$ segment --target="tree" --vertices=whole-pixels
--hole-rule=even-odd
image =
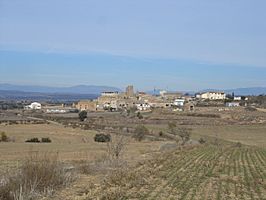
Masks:
[[[87,117],[87,111],[83,110],[85,111],[81,111],[79,114],[79,117],[80,121],[84,121]]]
[[[127,142],[125,137],[122,135],[115,135],[115,137],[111,137],[111,139],[108,143],[107,141],[107,154],[110,160],[116,160],[120,159],[121,155],[124,151],[126,147]]]
[[[168,125],[169,133],[173,135],[179,136],[180,137],[182,141],[182,145],[185,145],[190,139],[190,129],[184,127],[178,128],[177,127],[175,123],[173,122],[169,122]],[[178,140],[177,141],[178,143]]]
[[[144,126],[143,125],[139,125],[135,130],[134,135],[132,137],[136,139],[138,141],[142,141],[147,133],[148,134],[149,134],[149,130]]]
[[[187,128],[179,128],[178,131],[178,135],[181,139],[182,141],[182,145],[185,145],[190,139],[190,134],[191,134],[189,129]]]

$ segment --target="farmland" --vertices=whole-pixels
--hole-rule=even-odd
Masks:
[[[249,112],[241,108],[219,111],[215,108],[202,108],[192,113],[186,112],[182,113],[158,110],[148,113],[143,113],[143,119],[139,119],[134,115],[126,116],[122,113],[90,113],[86,121],[80,122],[76,113],[64,114],[19,113],[19,111],[7,112],[2,113],[2,122],[0,126],[0,132],[4,132],[13,141],[0,143],[0,175],[19,168],[29,153],[34,152],[45,153],[54,152],[58,153],[60,162],[65,167],[72,170],[76,177],[75,181],[66,187],[58,189],[50,195],[45,195],[39,199],[52,200],[63,200],[120,199],[192,199],[201,200],[210,199],[266,199],[266,113],[262,111]],[[98,143],[94,141],[94,136],[99,133],[110,134],[113,138],[123,136],[126,141],[123,151],[119,159],[110,161],[105,157],[108,153],[108,145],[104,143]],[[169,136],[169,122],[173,123],[179,128],[184,128],[191,131],[191,142],[184,146],[178,146],[175,140]],[[139,125],[145,126],[149,131],[141,142],[132,138],[134,130]],[[26,143],[27,138],[50,138],[52,143]],[[161,147],[165,146],[175,146],[169,149]],[[204,143],[199,143],[199,139],[203,139]]]
[[[168,154],[140,166],[131,174],[141,174],[141,177],[137,176],[133,177],[124,177],[119,184],[113,184],[111,188],[105,196],[123,196],[127,199],[200,199],[204,200],[209,199],[261,199],[266,199],[266,185],[265,181],[266,175],[266,151],[262,149],[258,148],[243,146],[237,146],[234,144],[222,144],[222,146],[207,145],[189,150],[180,151]],[[100,193],[96,193],[95,196],[101,195]],[[89,197],[86,199],[92,199],[95,197]],[[98,191],[102,191],[98,187]]]

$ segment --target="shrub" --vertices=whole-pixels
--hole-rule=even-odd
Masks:
[[[138,141],[142,141],[147,133],[148,134],[149,134],[149,130],[144,126],[143,125],[139,125],[135,130],[135,131],[132,137]]]
[[[179,128],[178,131],[178,135],[181,139],[182,141],[182,145],[184,145],[190,140],[190,136],[191,134],[189,129],[187,128]]]
[[[94,138],[95,143],[96,142],[99,142],[104,143],[112,141],[111,140],[111,135],[109,134],[96,134]]]
[[[79,117],[80,121],[84,121],[87,117],[87,111],[83,110],[85,111],[81,111],[79,114]]]
[[[126,149],[127,141],[126,137],[124,135],[116,134],[114,135],[113,135],[110,141],[106,143],[106,148],[104,153],[102,154],[97,154],[95,161],[87,160],[83,160],[80,164],[79,169],[81,173],[88,174],[92,174],[99,173],[107,175],[105,174],[108,172],[113,172],[113,170],[120,169],[126,166],[127,166],[127,162],[123,159],[122,155]]]
[[[52,141],[49,137],[47,138],[42,138],[41,141],[43,143],[51,143]]]
[[[207,141],[203,138],[200,138],[199,141],[200,144],[205,144],[206,142]]]
[[[160,138],[161,137],[164,135],[163,131],[160,131],[159,134]]]
[[[28,139],[24,142],[29,143],[40,143],[40,140],[37,138],[30,138],[32,139]]]
[[[4,142],[8,142],[8,138],[5,132],[1,132],[1,134],[0,143],[1,141]]]
[[[235,144],[235,147],[241,148],[242,147],[242,143],[238,142]]]
[[[5,177],[2,177],[0,185],[0,199],[6,200],[29,199],[36,199],[42,195],[51,194],[57,189],[67,185],[75,179],[74,173],[67,171],[59,161],[58,158],[58,154],[52,153],[41,154],[37,152],[33,152],[35,153],[30,153],[28,157],[24,161],[17,171],[6,175]]]
[[[139,112],[138,111],[137,116],[139,119],[143,119],[143,117],[141,113]]]
[[[176,136],[179,136],[180,140],[181,138],[182,144],[180,145],[184,145],[190,140],[191,130],[191,129],[183,127],[176,127],[176,124],[175,124],[171,122],[169,123],[168,124],[169,133]],[[176,137],[176,142],[179,143],[179,139],[177,138]]]

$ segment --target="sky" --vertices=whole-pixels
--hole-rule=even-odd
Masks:
[[[156,88],[172,90],[197,90],[209,88],[226,89],[240,87],[247,87],[266,86],[266,0],[135,0],[47,0],[43,1],[29,0],[0,0],[0,83],[54,86],[69,86],[83,84],[92,85],[108,85],[122,88],[129,84],[133,84],[140,90],[146,90]]]

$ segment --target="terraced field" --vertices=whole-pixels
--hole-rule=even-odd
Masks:
[[[234,144],[220,146],[207,145],[188,150],[180,151],[169,153],[146,163],[140,166],[126,175],[125,174],[120,177],[112,177],[93,192],[85,199],[92,199],[96,197],[100,197],[100,199],[159,199],[157,200],[165,199],[169,200],[173,199],[186,200],[211,200],[215,199],[219,200],[224,199],[228,200],[243,199],[266,199],[266,150],[254,147],[244,146],[239,147]],[[120,181],[114,181],[114,178],[119,178]]]

